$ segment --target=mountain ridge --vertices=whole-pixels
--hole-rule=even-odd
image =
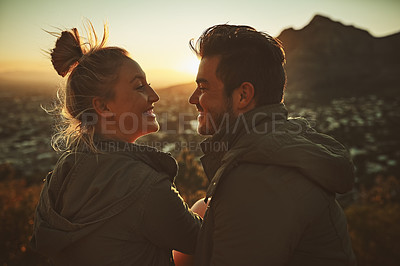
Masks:
[[[389,92],[397,88],[400,81],[399,75],[400,71],[400,32],[385,37],[374,37],[368,31],[330,19],[321,15],[315,15],[307,26],[297,30],[292,28],[284,29],[277,38],[282,42],[286,55],[286,69],[288,78],[287,91],[303,91],[329,95],[337,93],[337,95],[356,94],[367,91],[372,92],[378,87],[380,92]]]

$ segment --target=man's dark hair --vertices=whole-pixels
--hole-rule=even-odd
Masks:
[[[257,106],[282,102],[283,98],[283,93],[286,82],[286,76],[284,66],[285,60],[285,56],[283,48],[279,40],[272,37],[266,33],[260,32],[249,26],[240,26],[223,24],[210,27],[204,31],[195,44],[190,43],[191,48],[198,56],[202,58],[206,57],[219,56],[221,59],[216,72],[217,77],[223,82],[226,95],[230,98],[234,90],[240,86],[243,82],[248,82],[252,83],[255,89],[255,97]]]

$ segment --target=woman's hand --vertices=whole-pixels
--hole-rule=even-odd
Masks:
[[[187,266],[194,265],[194,256],[192,255],[188,255],[174,250],[173,253],[175,264],[177,266]],[[208,204],[204,203],[204,198],[203,198],[199,200],[192,206],[191,210],[199,215],[199,216],[204,217]]]
[[[193,206],[191,208],[192,211],[196,213],[203,218],[208,205],[204,202],[204,198],[203,198],[194,203]]]

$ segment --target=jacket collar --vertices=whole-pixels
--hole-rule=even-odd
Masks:
[[[96,145],[100,152],[121,152],[126,154],[133,158],[137,159],[142,161],[157,171],[166,173],[169,177],[171,182],[174,182],[175,177],[178,171],[178,165],[175,159],[171,155],[171,153],[166,153],[159,150],[155,148],[150,146],[133,143],[124,142],[116,140],[106,139],[97,137],[96,141]]]
[[[248,149],[248,145],[240,145],[241,147],[236,147],[237,142],[246,135],[251,134],[256,134],[263,135],[274,130],[275,123],[277,124],[281,124],[283,120],[287,120],[288,116],[287,110],[284,103],[268,105],[258,107],[246,113],[240,115],[230,127],[223,127],[215,134],[201,143],[200,146],[204,154],[200,159],[205,173],[210,182],[210,185],[207,191],[206,199],[212,196],[219,182],[221,176],[229,167],[233,167],[237,164],[233,163],[237,157]],[[249,142],[253,140],[253,138],[249,138]]]
[[[280,121],[288,119],[288,113],[286,107],[282,102],[278,104],[268,105],[258,107],[246,113],[242,114],[228,127],[222,126],[220,130],[211,137],[203,141],[200,145],[204,155],[201,159],[205,172],[209,180],[211,180],[221,163],[221,161],[225,154],[245,135],[257,133],[264,134],[273,130],[276,124],[280,124]],[[272,124],[267,122],[272,121]]]

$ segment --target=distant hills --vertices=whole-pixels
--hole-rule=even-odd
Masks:
[[[390,96],[399,95],[400,89],[400,33],[378,38],[371,35],[368,31],[334,21],[329,18],[319,15],[315,15],[308,25],[298,30],[291,28],[283,30],[277,38],[282,41],[286,55],[286,67],[288,79],[287,90],[288,95],[292,92],[302,92],[314,99],[329,99],[348,96],[353,97],[369,94],[378,94]],[[166,88],[162,93],[166,96],[172,92],[185,95],[189,97],[196,85],[191,83]]]
[[[197,86],[195,82],[189,82],[191,83],[187,83],[178,85],[170,86],[156,91],[162,97],[170,97],[173,95],[179,95],[184,98],[187,99],[189,98],[196,88]]]
[[[287,88],[287,96],[292,92],[302,92],[309,96],[314,96],[318,99],[325,98],[329,99],[348,96],[356,96],[368,94],[378,94],[390,96],[399,95],[400,87],[400,33],[378,38],[371,35],[368,31],[348,25],[342,23],[320,15],[315,15],[307,26],[297,30],[290,28],[283,30],[277,38],[282,41],[286,55],[286,67],[288,79]],[[5,89],[31,88],[36,91],[39,87],[54,92],[60,84],[60,79],[50,78],[41,73],[33,72],[15,72],[0,73],[0,90]],[[152,83],[156,89],[166,88],[161,93],[164,99],[170,97],[172,91],[188,98],[197,85],[190,83],[169,87],[170,82],[162,82],[167,77],[162,72],[153,70]],[[191,79],[186,77],[179,80],[184,82]],[[168,72],[168,76],[172,76],[173,72]]]
[[[368,92],[385,93],[390,94],[398,92],[400,88],[400,32],[386,37],[376,38],[366,31],[353,26],[349,26],[317,14],[304,28],[297,30],[291,28],[283,30],[278,37],[282,41],[287,57],[287,68],[288,82],[287,87],[288,91],[301,91],[316,95],[335,96],[355,96]]]

